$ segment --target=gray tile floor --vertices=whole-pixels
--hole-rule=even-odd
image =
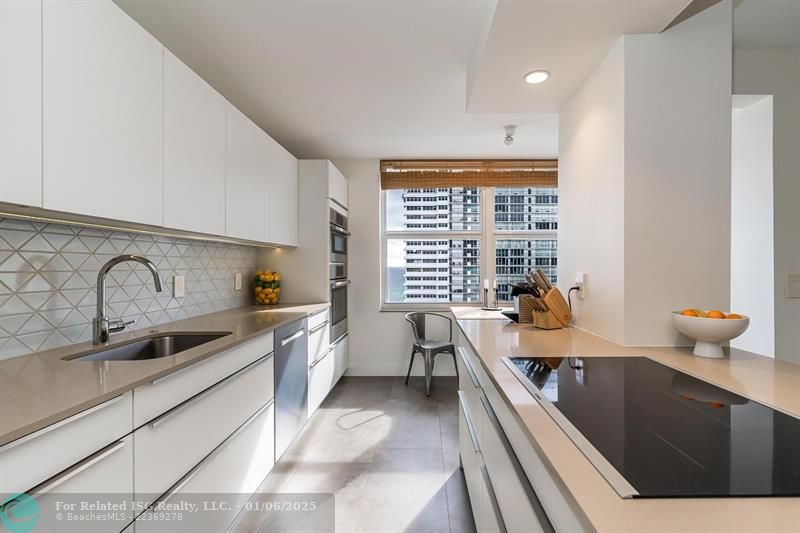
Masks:
[[[401,378],[344,378],[333,390],[259,491],[263,494],[315,492],[331,492],[335,499],[335,531],[358,533],[411,532],[428,533],[474,533],[475,528],[462,471],[458,467],[458,424],[457,383],[456,378],[436,377],[430,398],[425,398],[423,378],[412,378],[407,388]],[[235,533],[267,532],[271,529],[263,520],[263,513],[251,512],[240,517]]]

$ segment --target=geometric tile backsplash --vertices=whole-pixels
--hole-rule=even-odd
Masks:
[[[99,269],[106,261],[120,254],[144,255],[158,266],[164,286],[162,293],[155,292],[151,273],[142,265],[126,262],[114,267],[106,279],[107,315],[112,319],[137,320],[129,329],[140,329],[167,322],[251,304],[251,290],[234,291],[234,273],[240,272],[246,281],[257,271],[259,249],[254,247],[66,225],[42,223],[0,218],[0,360],[91,339],[91,322],[96,313],[96,280]],[[172,298],[172,275],[185,275],[186,294],[181,298]]]

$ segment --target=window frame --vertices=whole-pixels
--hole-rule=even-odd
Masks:
[[[380,207],[379,211],[381,239],[380,248],[380,310],[390,312],[402,312],[419,310],[436,311],[449,311],[450,306],[481,307],[483,298],[477,302],[432,302],[410,303],[386,302],[387,278],[387,259],[388,241],[393,239],[412,240],[432,240],[436,239],[457,240],[469,239],[478,241],[480,253],[479,268],[481,285],[484,279],[488,279],[491,288],[496,280],[496,240],[501,239],[527,239],[557,240],[558,230],[497,230],[495,224],[495,187],[480,187],[479,198],[481,231],[390,231],[386,229],[387,195],[385,190],[380,190]],[[505,301],[500,305],[508,305]]]

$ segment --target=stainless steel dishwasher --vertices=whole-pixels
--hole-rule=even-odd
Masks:
[[[277,461],[283,454],[307,420],[308,374],[308,352],[307,319],[303,318],[277,329],[275,337],[275,457]]]

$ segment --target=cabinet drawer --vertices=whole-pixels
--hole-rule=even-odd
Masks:
[[[335,358],[334,365],[335,366],[334,379],[332,386],[343,376],[347,369],[349,364],[349,335],[346,334],[337,342],[333,349]]]
[[[48,479],[132,431],[130,392],[100,404],[24,437],[0,447],[0,494],[26,491]]]
[[[472,363],[465,349],[460,346],[456,348],[457,354],[456,360],[459,372],[459,390],[462,391],[466,405],[471,415],[472,421],[479,439],[481,430],[479,413],[481,408],[480,395],[482,390]]]
[[[524,533],[553,532],[548,519],[521,466],[487,398],[481,394],[481,409],[480,413],[482,430],[480,445],[487,475],[492,482],[502,516],[502,520],[509,533]]]
[[[324,323],[329,322],[329,308],[324,310],[316,313],[308,317],[308,325],[309,331],[313,330],[317,327]]]
[[[328,322],[326,321],[313,326],[309,324],[308,351],[308,361],[310,365],[326,352],[327,352],[330,347],[330,330]]]
[[[308,396],[308,416],[313,415],[329,393],[335,382],[335,357],[334,350],[330,349],[323,357],[313,362],[309,367]]]
[[[210,494],[224,495],[231,507],[230,511],[217,510],[196,513],[197,517],[190,515],[176,529],[189,532],[191,524],[194,531],[227,531],[234,520],[238,511],[249,499],[269,473],[274,464],[274,404],[270,401],[242,424],[237,430],[183,477],[155,503],[162,502],[174,505],[184,499],[198,504]],[[164,531],[164,522],[146,520],[144,515],[136,524],[136,532]],[[203,522],[192,525],[189,521],[199,519]],[[201,495],[193,498],[191,494]]]
[[[481,476],[481,459],[477,439],[470,421],[466,405],[463,399],[463,393],[459,392],[459,452],[471,506],[476,526],[481,524],[481,487],[482,483]]]
[[[271,355],[259,360],[153,420],[134,432],[136,493],[140,495],[160,495],[224,440],[261,407],[273,398],[274,361]]]
[[[262,357],[273,352],[273,333],[271,332],[262,336],[215,355],[203,361],[157,380],[150,384],[135,389],[133,400],[134,427],[139,427],[161,414]]]
[[[59,503],[76,503],[86,500],[90,494],[113,504],[124,504],[130,510],[133,500],[133,454],[132,437],[129,435],[99,450],[63,471],[29,492],[36,500],[41,510],[41,515],[48,524],[53,525],[59,524],[55,519]],[[120,520],[107,520],[95,522],[90,529],[97,532],[117,533],[129,524],[129,520],[120,517]],[[65,494],[73,494],[77,495],[73,500]],[[76,527],[68,527],[69,530],[78,531]]]
[[[495,387],[491,384],[483,387],[486,399],[494,412],[503,434],[512,448],[530,486],[538,499],[546,517],[541,519],[539,523],[546,527],[548,520],[555,531],[589,531],[593,529],[584,517],[579,507],[563,488],[563,484],[552,474],[541,458],[540,454],[530,441],[526,433],[512,413]],[[484,427],[484,433],[489,431]]]

